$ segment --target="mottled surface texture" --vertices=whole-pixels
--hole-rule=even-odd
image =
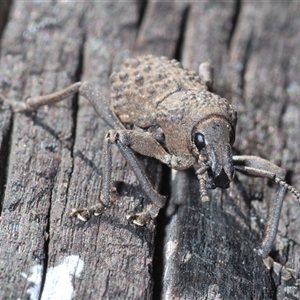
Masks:
[[[116,204],[103,215],[84,223],[68,217],[71,208],[96,203],[99,199],[102,178],[101,159],[103,138],[109,128],[81,96],[58,104],[40,108],[37,113],[13,113],[8,109],[0,109],[0,299],[254,299],[300,299],[299,281],[295,279],[286,282],[267,270],[253,249],[259,246],[264,234],[270,203],[274,199],[275,187],[266,180],[237,175],[228,190],[216,189],[210,193],[211,203],[205,206],[200,204],[199,185],[193,170],[172,172],[154,160],[139,156],[139,160],[156,189],[169,198],[166,210],[161,212],[158,220],[145,227],[130,225],[125,218],[128,213],[142,211],[149,203],[134,175],[116,148],[113,153],[113,175]],[[177,2],[133,1],[85,2],[34,2],[14,1],[10,7],[6,1],[0,1],[1,56],[0,61],[0,94],[9,99],[19,101],[27,97],[50,93],[80,80],[96,84],[108,100],[112,89],[112,102],[124,123],[133,121],[142,128],[151,126],[158,114],[142,117],[127,104],[138,95],[152,100],[130,102],[149,113],[146,105],[163,108],[161,100],[170,89],[182,84],[205,91],[195,75],[200,62],[209,61],[214,68],[214,90],[222,99],[226,98],[238,113],[235,149],[237,154],[257,155],[270,160],[287,169],[287,182],[300,189],[300,85],[300,6],[298,2],[255,2],[233,0],[224,2]],[[290,193],[286,195],[275,245],[271,254],[279,262],[300,270],[300,207]],[[134,59],[142,53],[175,58],[191,71],[181,83],[172,81],[173,75],[167,72],[185,72],[179,65],[160,69],[157,61],[141,62],[134,71]],[[127,58],[132,59],[130,65],[115,76],[111,88],[109,78]],[[186,107],[175,107],[178,127],[173,129],[181,138],[180,110]],[[147,73],[148,65],[157,70],[154,77]],[[133,91],[125,86],[130,83],[135,86]]]
[[[178,170],[186,169],[198,161],[192,156],[194,144],[194,138],[193,133],[197,124],[212,117],[219,117],[226,120],[232,128],[232,132],[235,132],[236,120],[236,113],[230,103],[225,99],[208,91],[207,87],[195,73],[183,68],[181,64],[175,59],[171,61],[164,57],[156,57],[149,55],[126,60],[117,73],[113,73],[111,77],[112,90],[111,97],[111,108],[126,127],[126,124],[129,129],[141,129],[150,134],[166,148],[169,154],[178,157],[178,163],[170,166]],[[149,147],[148,152],[151,153],[151,145],[145,141],[145,148]],[[180,158],[182,155],[182,160],[186,159],[191,162],[185,164]],[[154,150],[152,156],[156,157]]]
[[[167,97],[180,90],[195,89],[199,91],[206,90],[206,87],[202,84],[198,76],[183,69],[180,63],[175,60],[172,62],[165,57],[160,58],[149,56],[143,56],[133,59],[127,60],[118,72],[113,74],[111,79],[112,87],[112,108],[123,123],[129,123],[144,128],[157,125],[157,116],[162,110],[159,106]]]

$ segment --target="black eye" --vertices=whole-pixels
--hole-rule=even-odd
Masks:
[[[204,136],[200,133],[196,133],[194,138],[194,142],[199,151],[201,151],[205,146],[205,141]]]

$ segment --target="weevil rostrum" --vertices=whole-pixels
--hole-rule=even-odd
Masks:
[[[194,166],[200,189],[201,200],[204,204],[210,200],[207,194],[207,189],[218,188],[227,189],[234,177],[236,171],[252,176],[269,178],[279,185],[277,196],[265,238],[257,253],[264,259],[266,264],[270,262],[268,255],[276,236],[283,199],[287,189],[299,198],[300,192],[295,189],[284,181],[285,170],[266,160],[255,156],[236,156],[232,154],[232,146],[234,142],[237,113],[228,101],[210,91],[211,77],[210,67],[206,64],[201,64],[199,68],[199,76],[195,73],[184,69],[178,61],[150,55],[126,60],[118,73],[113,73],[111,77],[111,96],[110,103],[103,97],[98,89],[87,82],[78,82],[63,90],[49,95],[30,98],[23,102],[13,102],[9,103],[12,110],[16,112],[28,111],[34,111],[40,106],[60,101],[78,92],[88,100],[102,119],[112,128],[105,136],[103,147],[103,181],[102,192],[99,203],[91,207],[73,209],[71,214],[86,222],[92,215],[100,215],[110,204],[111,182],[111,145],[116,144],[139,181],[141,187],[152,202],[148,207],[146,211],[128,216],[130,221],[138,225],[145,225],[157,216],[160,210],[165,204],[166,198],[155,191],[132,151],[133,150],[143,155],[156,158],[163,163],[176,170],[184,170]]]

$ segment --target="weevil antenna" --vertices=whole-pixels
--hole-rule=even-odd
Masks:
[[[199,181],[200,189],[199,187],[200,195],[200,200],[202,204],[206,204],[206,203],[210,202],[210,199],[207,193],[207,190],[205,180],[202,178],[200,178]]]
[[[209,169],[209,166],[201,166],[196,172],[197,177],[199,181],[200,200],[202,204],[206,204],[206,203],[210,202],[210,199],[207,193],[206,183],[203,177],[204,173]]]
[[[298,201],[300,198],[300,191],[297,190],[292,186],[287,183],[283,180],[282,180],[277,177],[275,177],[275,182],[281,186],[283,186],[295,196]]]

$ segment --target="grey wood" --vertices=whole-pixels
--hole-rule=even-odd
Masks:
[[[300,138],[294,130],[299,130],[299,112],[296,98],[299,93],[296,71],[299,53],[294,50],[298,47],[299,5],[295,3],[286,4],[264,2],[260,4],[247,2],[242,4],[233,1],[224,3],[193,3],[190,7],[182,59],[184,65],[196,70],[199,61],[210,61],[215,70],[214,90],[231,100],[238,112],[238,127],[235,146],[239,153],[263,156],[288,169],[288,181],[299,187],[297,180],[299,172],[297,147]],[[286,282],[268,272],[253,250],[261,244],[264,235],[267,218],[277,186],[268,184],[267,180],[248,178],[239,174],[227,191],[213,191],[211,203],[206,207],[201,207],[198,201],[199,195],[193,173],[173,173],[171,202],[167,215],[169,222],[167,226],[164,253],[163,299],[290,299],[299,298],[298,280],[294,279]],[[299,270],[299,234],[298,201],[288,194],[282,212],[279,230],[272,255],[280,263],[292,266],[295,270]]]
[[[155,187],[170,195],[167,210],[160,214],[158,225],[153,221],[148,227],[137,227],[127,223],[125,216],[132,211],[141,211],[148,202],[134,175],[116,148],[113,154],[113,174],[116,204],[102,216],[84,223],[68,218],[72,207],[94,204],[98,201],[101,190],[101,149],[104,136],[109,128],[96,114],[85,99],[75,97],[53,106],[40,108],[37,113],[12,114],[8,108],[0,111],[0,299],[9,299],[116,299],[296,299],[300,297],[297,279],[286,282],[267,270],[253,250],[262,240],[269,210],[276,188],[265,180],[249,178],[238,174],[228,191],[211,191],[211,203],[203,208],[199,202],[198,182],[193,171],[172,173],[153,160],[138,156]],[[271,160],[289,170],[287,180],[298,189],[300,179],[299,156],[299,40],[299,4],[295,2],[285,3],[257,3],[234,1],[222,2],[132,2],[114,1],[110,2],[46,3],[16,2],[12,5],[1,43],[0,78],[0,93],[7,98],[20,101],[26,97],[49,93],[67,86],[72,82],[87,80],[98,85],[105,97],[109,100],[109,76],[127,57],[148,53],[181,59],[184,66],[196,71],[200,62],[210,61],[215,69],[214,90],[231,101],[238,112],[239,119],[235,146],[237,153],[258,155]],[[276,260],[299,270],[299,204],[291,195],[287,194],[282,213],[278,236],[272,254]]]

